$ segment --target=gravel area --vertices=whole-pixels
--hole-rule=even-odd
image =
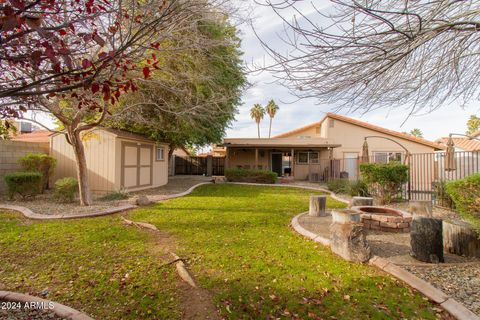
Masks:
[[[48,215],[73,214],[88,214],[106,210],[126,204],[129,200],[101,201],[94,198],[93,205],[86,207],[79,206],[77,201],[73,203],[59,203],[52,200],[52,191],[50,190],[45,193],[37,196],[36,195],[35,199],[27,200],[16,199],[12,201],[7,199],[5,196],[0,197],[0,202],[5,204],[23,206],[28,208],[34,212],[40,214]],[[169,177],[169,183],[165,186],[129,193],[130,198],[140,194],[150,196],[155,196],[153,200],[161,200],[162,195],[169,195],[184,192],[194,185],[203,182],[211,181],[211,177],[195,176],[176,176],[174,177]]]
[[[52,310],[32,309],[24,308],[24,303],[20,303],[22,308],[18,309],[12,309],[12,305],[18,306],[18,302],[9,302],[0,300],[0,320],[60,320],[67,319],[56,315]]]
[[[407,270],[430,283],[447,294],[463,304],[473,312],[480,316],[480,263],[476,264],[470,264],[450,266],[441,266],[441,265],[432,267],[408,266],[402,266]]]

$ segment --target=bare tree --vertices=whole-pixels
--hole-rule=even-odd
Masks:
[[[288,53],[263,40],[263,44],[276,63],[265,68],[274,72],[280,81],[300,97],[316,97],[320,102],[335,103],[352,111],[366,112],[375,108],[407,105],[411,108],[410,114],[423,110],[428,112],[454,101],[464,103],[479,98],[480,70],[480,2],[472,0],[436,0],[432,1],[390,0],[334,0],[330,1],[331,6],[322,9],[316,8],[313,13],[305,14],[298,9],[297,0],[266,2],[283,20],[286,31],[280,36],[288,48]],[[292,11],[296,15],[292,20]]]

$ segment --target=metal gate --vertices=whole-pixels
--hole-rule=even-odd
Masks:
[[[178,156],[174,156],[174,174],[177,175],[224,175],[225,157],[214,157],[210,156],[206,157],[186,156],[187,157]],[[209,172],[209,165],[211,162],[211,172]]]
[[[445,191],[445,183],[449,181],[461,179],[480,172],[480,151],[461,151],[455,153],[454,157],[455,161],[454,168],[449,170],[445,170],[445,152],[416,154],[412,154],[409,159],[410,175],[408,186],[408,200],[431,200],[437,205],[445,207],[452,207],[452,203]]]

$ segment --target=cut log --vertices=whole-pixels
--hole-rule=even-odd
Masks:
[[[479,236],[471,227],[468,223],[460,221],[443,221],[443,240],[444,250],[447,252],[458,255],[468,257],[480,257],[480,240]]]
[[[326,196],[310,196],[309,213],[310,216],[318,216],[322,217],[327,215],[326,210],[326,200],[327,200]]]
[[[411,226],[411,242],[412,256],[419,261],[430,263],[435,263],[444,262],[442,228],[442,220],[433,218],[423,217],[416,215],[413,219]]]
[[[432,217],[432,212],[433,214],[432,207],[432,202],[428,200],[417,200],[413,201],[409,201],[408,207],[407,211],[415,215],[427,217]]]
[[[346,260],[354,262],[365,262],[369,260],[371,255],[371,250],[367,241],[365,232],[362,224],[356,223],[348,223],[344,224],[335,222],[330,227],[331,238],[330,245],[333,252]]]
[[[345,224],[352,223],[360,223],[361,219],[361,213],[355,210],[345,209],[335,209],[337,210],[332,210],[332,222],[335,223]]]
[[[350,207],[361,206],[373,206],[373,198],[371,197],[364,197],[354,196],[350,202]]]

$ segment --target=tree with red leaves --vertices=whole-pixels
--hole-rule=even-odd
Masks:
[[[150,70],[159,68],[159,62],[153,51],[179,50],[179,48],[161,48],[176,31],[189,35],[188,25],[194,26],[199,11],[207,15],[217,10],[215,3],[203,1],[149,0],[142,1],[104,0],[7,0],[0,4],[0,113],[2,117],[26,118],[37,112],[45,112],[54,116],[63,125],[65,134],[75,153],[82,205],[90,205],[92,201],[88,181],[85,155],[81,133],[102,123],[109,112],[109,106],[116,104],[121,96],[127,92],[137,90],[136,75],[146,78],[150,77]]]

